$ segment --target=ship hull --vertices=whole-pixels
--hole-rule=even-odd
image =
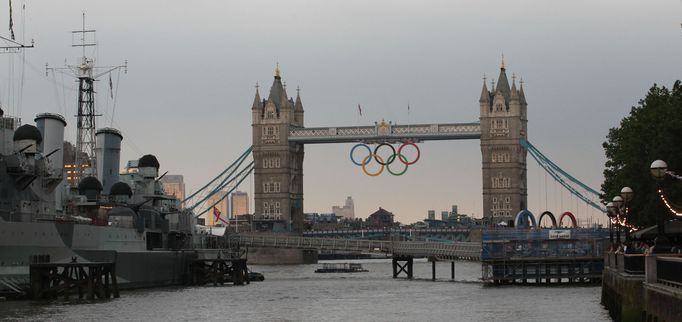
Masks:
[[[35,223],[0,222],[0,294],[11,295],[19,292],[26,293],[29,283],[29,266],[32,260],[49,258],[49,262],[71,262],[74,258],[79,262],[114,262],[116,266],[116,273],[120,289],[163,286],[180,284],[185,281],[188,262],[197,258],[197,250],[146,250],[145,237],[133,229],[49,222]]]

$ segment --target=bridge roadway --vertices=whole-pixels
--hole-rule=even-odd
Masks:
[[[475,260],[480,260],[482,247],[480,243],[474,242],[457,242],[451,243],[408,241],[364,240],[355,240],[332,238],[305,237],[262,233],[240,233],[237,238],[241,246],[250,247],[261,247],[322,250],[368,253],[376,253],[391,254],[395,256],[430,257],[440,260],[454,260],[458,259]]]

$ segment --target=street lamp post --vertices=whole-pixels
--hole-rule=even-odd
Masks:
[[[615,215],[615,206],[612,202],[608,202],[606,206],[607,210],[607,215],[609,219],[608,223],[609,227],[609,240],[611,245],[613,245],[614,241],[613,226],[612,220]]]
[[[622,211],[627,226],[627,221],[629,213],[629,204],[632,200],[634,194],[633,190],[629,187],[626,186],[621,189],[620,194],[621,197],[623,201],[622,206],[623,206]],[[625,237],[626,241],[629,241],[629,234],[630,228],[626,227],[625,233]]]
[[[620,244],[621,242],[621,227],[619,217],[623,203],[623,198],[620,196],[617,196],[613,197],[612,202],[614,204],[616,212],[617,224],[617,233],[616,237],[617,239],[617,243]]]
[[[661,214],[657,214],[657,229],[658,235],[653,243],[655,244],[654,251],[657,252],[668,251],[669,245],[666,235],[665,237],[665,226],[664,213],[659,213]],[[661,188],[662,182],[667,172],[667,163],[661,160],[655,160],[650,167],[650,171],[652,175],[656,180],[657,186],[657,193]]]

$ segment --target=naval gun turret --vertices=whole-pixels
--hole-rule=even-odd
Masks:
[[[56,206],[54,190],[63,180],[63,172],[60,164],[58,168],[50,159],[60,157],[59,151],[61,146],[44,155],[45,149],[54,147],[54,142],[63,142],[63,130],[66,123],[60,115],[51,114],[47,122],[39,115],[36,119],[41,128],[28,124],[23,125],[15,129],[13,127],[18,125],[18,119],[4,116],[0,116],[0,189],[3,195],[0,199],[0,218],[9,221],[32,221],[44,219],[54,219]],[[49,141],[44,140],[45,135],[49,137]]]

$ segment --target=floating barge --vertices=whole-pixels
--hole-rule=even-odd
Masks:
[[[365,268],[364,270],[361,264],[357,263],[324,263],[322,268],[315,269],[315,273],[348,273],[365,272],[369,272]]]

